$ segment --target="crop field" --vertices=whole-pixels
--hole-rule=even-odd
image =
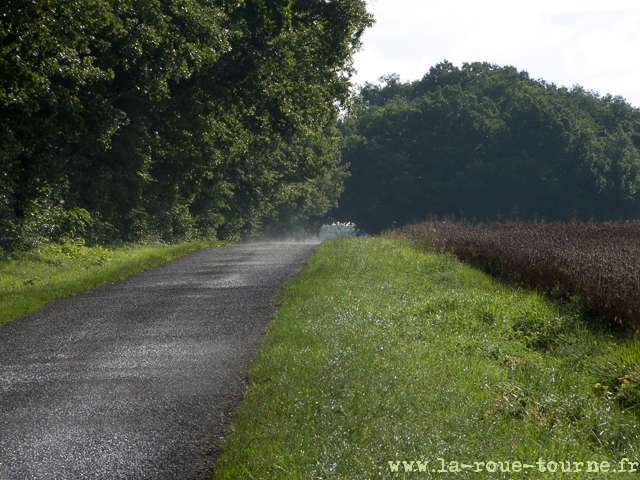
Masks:
[[[485,224],[478,225],[443,221],[427,221],[405,227],[401,232],[412,239],[423,242],[430,247],[454,253],[458,258],[513,283],[520,284],[557,297],[568,297],[581,296],[588,307],[594,310],[597,315],[611,319],[626,328],[637,331],[640,327],[640,225],[615,223]]]

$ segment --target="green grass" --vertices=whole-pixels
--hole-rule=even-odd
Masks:
[[[17,255],[12,259],[0,261],[0,325],[40,308],[45,304],[58,298],[94,288],[105,283],[113,282],[175,258],[188,252],[202,247],[221,245],[220,241],[204,241],[170,245],[153,244],[139,245],[124,245],[108,248],[99,246],[87,247],[69,243],[47,245],[31,251]]]
[[[280,306],[250,370],[250,386],[223,443],[214,478],[219,479],[519,478],[636,478],[627,463],[622,473],[607,474],[588,473],[586,461],[609,462],[612,470],[620,468],[622,458],[638,461],[640,434],[637,408],[620,400],[621,392],[635,380],[640,344],[588,326],[579,307],[553,303],[537,295],[509,287],[461,263],[451,256],[424,252],[404,240],[385,238],[343,238],[322,242],[303,274],[288,284]],[[392,472],[389,461],[429,461],[427,472],[405,472],[401,462],[398,473]],[[517,472],[485,471],[501,462],[535,464],[535,468]],[[558,473],[539,471],[538,461],[556,462]],[[431,472],[441,468],[441,457],[447,469],[460,468],[461,472]],[[570,462],[571,473],[562,473],[560,462]],[[602,384],[608,380],[618,379],[619,386]],[[471,464],[473,472],[461,466]]]

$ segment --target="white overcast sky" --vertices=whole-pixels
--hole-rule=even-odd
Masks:
[[[510,65],[527,72],[532,77],[568,87],[578,84],[601,95],[609,94],[622,96],[636,108],[640,108],[640,0],[368,0],[368,9],[377,22],[363,34],[363,49],[354,56],[354,65],[358,72],[352,81],[362,85],[368,81],[375,84],[380,76],[393,73],[399,74],[403,82],[420,79],[434,65],[446,59],[457,66],[474,61],[494,63],[501,66]]]

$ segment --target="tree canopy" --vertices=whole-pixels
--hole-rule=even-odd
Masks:
[[[361,33],[373,22],[362,0],[124,0],[116,2],[105,0],[6,0],[0,10],[0,248],[16,248],[32,235],[78,235],[133,240],[151,234],[169,239],[198,234],[226,237],[243,234],[247,229],[323,214],[336,203],[347,173],[340,160],[337,114],[348,98],[353,54],[360,46]]]
[[[342,119],[341,128],[345,136],[343,159],[350,164],[351,177],[347,179],[339,208],[330,212],[331,217],[340,221],[352,221],[371,234],[432,215],[450,215],[483,221],[506,219],[526,221],[613,220],[640,220],[640,111],[620,97],[602,96],[578,86],[569,89],[531,78],[525,71],[483,63],[468,63],[459,68],[446,61],[435,66],[419,81],[404,84],[394,75],[384,77],[381,85],[366,84],[359,93],[360,109]]]

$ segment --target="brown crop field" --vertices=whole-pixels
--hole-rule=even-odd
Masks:
[[[640,329],[640,225],[615,223],[483,224],[478,225],[444,221],[427,221],[403,227],[399,232],[414,240],[424,242],[433,248],[453,253],[461,260],[483,269],[509,282],[535,289],[545,293],[566,298],[581,296],[587,305],[600,316],[609,318],[627,328],[636,331]]]

